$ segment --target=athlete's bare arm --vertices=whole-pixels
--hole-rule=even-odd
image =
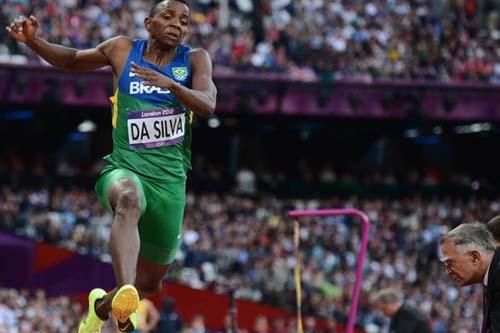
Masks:
[[[191,110],[197,109],[202,110],[202,114],[199,116],[209,117],[215,111],[217,90],[212,78],[212,63],[208,52],[203,49],[198,49],[191,52],[190,59],[191,67],[193,72],[192,77],[192,89],[188,89],[177,83],[172,89],[172,90],[179,100]]]
[[[19,41],[23,42],[35,52],[52,65],[63,70],[70,72],[79,72],[88,71],[104,67],[110,65],[117,76],[123,65],[117,61],[124,58],[119,56],[119,52],[128,52],[132,42],[128,37],[120,36],[109,39],[100,44],[95,48],[84,50],[80,50],[66,47],[48,42],[36,34],[39,26],[37,19],[32,15],[28,18],[21,16],[9,25],[7,28],[9,35]]]
[[[217,90],[212,78],[212,64],[208,52],[202,49],[196,49],[191,52],[190,59],[190,63],[192,70],[192,89],[187,88],[157,71],[141,67],[132,63],[132,70],[136,75],[144,80],[144,84],[169,89],[179,100],[182,104],[199,116],[206,118],[213,114],[215,109]]]

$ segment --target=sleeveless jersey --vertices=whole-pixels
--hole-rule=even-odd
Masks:
[[[165,66],[158,66],[143,60],[143,54],[147,46],[147,40],[134,40],[127,60],[119,79],[118,86],[114,96],[110,98],[112,102],[113,152],[104,158],[109,162],[117,167],[122,167],[148,179],[158,181],[176,181],[185,180],[187,171],[191,168],[191,127],[192,113],[183,106],[173,93],[166,89],[153,86],[145,86],[140,78],[136,77],[131,71],[131,65],[132,61],[140,66],[160,72],[186,87],[191,88],[191,71],[189,63],[190,47],[182,44],[177,47],[174,59]]]

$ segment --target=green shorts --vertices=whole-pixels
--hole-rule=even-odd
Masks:
[[[140,239],[140,257],[146,260],[154,263],[163,265],[172,263],[174,259],[181,241],[182,226],[185,204],[185,198],[186,184],[185,180],[177,182],[155,182],[145,179],[131,171],[126,169],[118,168],[109,163],[103,170],[95,186],[95,190],[100,201],[111,213],[114,213],[108,198],[108,194],[109,186],[115,181],[122,178],[130,178],[137,184],[141,201],[141,217],[138,224]]]

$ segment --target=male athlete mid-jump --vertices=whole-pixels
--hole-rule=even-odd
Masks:
[[[96,184],[96,192],[103,205],[115,214],[111,229],[110,246],[117,287],[108,293],[101,289],[93,289],[89,295],[89,309],[87,317],[80,323],[78,333],[95,333],[100,331],[111,310],[116,317],[121,331],[126,332],[134,329],[137,321],[135,313],[140,299],[159,292],[168,266],[173,260],[180,242],[185,199],[186,172],[190,169],[192,113],[202,117],[208,117],[214,112],[217,91],[212,79],[212,65],[208,53],[202,49],[194,49],[182,43],[190,27],[190,7],[186,0],[165,0],[155,5],[143,23],[149,34],[148,40],[136,40],[123,36],[118,36],[105,41],[93,49],[79,50],[49,43],[37,35],[38,21],[34,16],[18,18],[7,27],[9,34],[15,39],[24,43],[53,66],[71,72],[89,71],[109,65],[112,69],[115,92],[112,98],[113,152],[104,158],[108,162]]]

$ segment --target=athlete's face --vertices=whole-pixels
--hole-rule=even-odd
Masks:
[[[189,8],[184,3],[173,0],[166,0],[159,4],[155,16],[146,18],[145,22],[145,26],[151,37],[168,46],[175,46],[180,44],[189,31],[190,20],[190,16]]]

